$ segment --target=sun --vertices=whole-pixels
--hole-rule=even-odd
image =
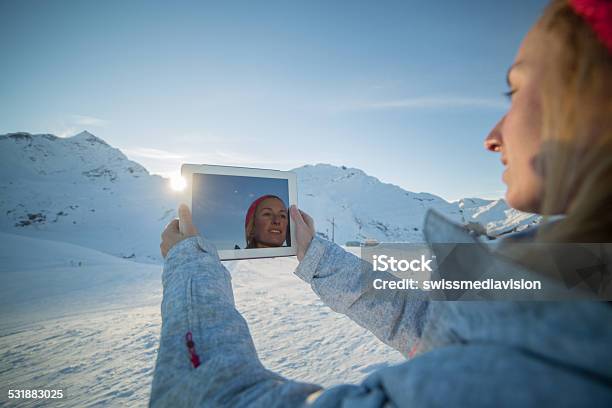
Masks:
[[[178,192],[183,191],[186,187],[186,181],[182,176],[178,175],[174,176],[170,176],[170,185],[171,189]]]

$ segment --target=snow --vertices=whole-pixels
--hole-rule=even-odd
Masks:
[[[0,297],[1,301],[0,352],[0,389],[65,389],[67,406],[145,406],[148,401],[160,330],[161,266],[134,262],[71,244],[0,234]],[[231,273],[237,307],[247,320],[261,360],[265,366],[288,377],[329,386],[349,382],[358,382],[375,369],[402,361],[401,355],[346,318],[323,305],[309,287],[292,273],[297,264],[296,258],[289,258],[237,261],[225,263]],[[5,395],[0,395],[0,404],[10,404]],[[32,399],[18,406],[37,406]]]
[[[158,247],[160,232],[175,215],[179,203],[185,199],[171,189],[169,180],[151,174],[138,163],[128,160],[124,154],[88,132],[83,132],[70,138],[58,138],[52,135],[34,135],[19,133],[0,136],[0,215],[0,231],[19,235],[67,242],[142,262],[161,263]],[[422,222],[428,209],[433,208],[457,222],[481,224],[490,235],[522,229],[538,221],[538,217],[509,209],[503,200],[466,199],[452,203],[432,194],[411,192],[391,184],[384,183],[358,169],[320,164],[303,166],[294,170],[298,177],[298,205],[314,217],[318,233],[339,243],[372,239],[383,242],[422,242]]]
[[[71,244],[0,233],[0,318],[0,329],[16,326],[22,321],[32,322],[39,321],[95,309],[103,305],[110,308],[121,307],[126,304],[132,305],[136,303],[154,305],[158,302],[161,292],[159,287],[160,267],[156,265],[137,263]],[[137,285],[139,293],[138,298],[133,298],[130,290],[125,289],[132,285]]]
[[[57,138],[51,135],[31,135],[23,133],[0,136],[0,215],[0,230],[14,234],[67,242],[99,250],[120,257],[129,257],[142,262],[160,263],[159,236],[164,227],[175,215],[181,196],[169,189],[168,180],[150,174],[140,165],[127,159],[119,150],[113,148],[100,139],[85,131],[71,138]]]
[[[463,224],[480,224],[487,233],[492,236],[522,229],[538,222],[540,217],[510,209],[504,200],[487,200],[476,198],[468,198],[450,203],[440,197],[426,193],[416,193],[404,190],[398,186],[382,182],[358,169],[345,167],[338,167],[327,164],[318,164],[314,166],[309,165],[294,169],[298,177],[298,204],[314,217],[318,233],[327,238],[332,239],[332,222],[334,223],[333,234],[336,242],[343,244],[349,241],[357,241],[362,242],[371,239],[381,242],[423,242],[422,227],[424,217],[428,209],[434,209],[450,219]]]
[[[161,275],[160,232],[175,215],[178,204],[185,199],[170,189],[168,180],[148,173],[146,169],[88,131],[66,139],[46,134],[13,133],[0,137],[0,389],[64,388],[66,395],[65,406],[119,405],[146,406],[160,332]],[[292,274],[298,262],[294,257],[227,262],[231,272],[237,306],[248,322],[260,356],[265,366],[288,377],[329,386],[345,382],[357,382],[377,368],[402,361],[401,355],[343,316],[335,313],[321,303],[310,287]],[[432,194],[411,192],[379,180],[355,168],[322,164],[297,167],[299,206],[314,217],[318,234],[332,238],[338,243],[368,240],[421,242],[423,217],[430,207],[461,223],[479,223],[490,235],[523,229],[539,221],[537,217],[510,209],[504,201],[469,198],[450,203]],[[8,403],[5,392],[0,397],[0,406]],[[34,399],[19,406],[37,406]]]
[[[502,235],[507,233],[520,231],[540,222],[541,218],[534,214],[524,213],[508,207],[504,200],[486,200],[475,198],[466,198],[459,201],[458,204],[462,210],[463,216],[461,221],[465,224],[472,222],[476,222],[484,227],[489,235],[496,236]]]

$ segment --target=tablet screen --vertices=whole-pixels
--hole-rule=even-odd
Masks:
[[[194,224],[205,237],[214,243],[218,250],[249,249],[291,247],[289,209],[289,188],[287,179],[194,173],[192,181],[192,212]]]

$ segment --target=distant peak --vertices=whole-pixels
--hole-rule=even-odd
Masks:
[[[108,146],[108,145],[105,141],[101,139],[89,132],[85,130],[71,137],[70,139],[78,141],[83,140],[93,143],[97,143]]]
[[[94,137],[96,136],[86,130],[83,131],[73,136],[73,138],[83,138]]]
[[[312,170],[312,169],[319,170],[324,170],[337,172],[346,171],[348,170],[360,173],[365,174],[362,170],[356,168],[348,167],[344,165],[339,166],[327,163],[318,163],[313,165],[307,164],[293,170],[307,170],[305,169]]]

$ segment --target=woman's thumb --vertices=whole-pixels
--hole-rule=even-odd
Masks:
[[[290,214],[295,223],[299,225],[305,225],[305,222],[301,214],[296,205],[292,205],[290,208]]]
[[[178,209],[179,221],[179,231],[184,235],[196,235],[198,230],[193,226],[192,217],[191,213],[187,205],[181,204]]]

